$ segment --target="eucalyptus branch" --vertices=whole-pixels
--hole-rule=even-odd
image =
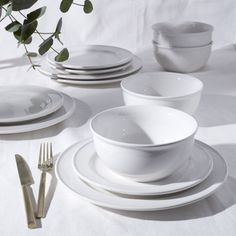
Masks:
[[[27,15],[23,14],[21,10],[28,10],[36,4],[37,0],[0,0],[0,10],[5,11],[5,15],[0,20],[1,24],[7,17],[12,21],[5,26],[5,30],[13,34],[17,41],[18,41],[18,45],[23,44],[27,56],[34,69],[35,67],[32,61],[32,57],[37,56],[37,53],[28,51],[27,45],[31,43],[34,35],[37,34],[42,41],[43,42],[39,45],[38,52],[41,55],[43,55],[50,50],[54,51],[56,54],[55,59],[58,63],[67,60],[69,57],[69,52],[67,48],[61,49],[59,53],[53,46],[55,40],[62,44],[60,37],[62,25],[62,18],[59,19],[54,32],[42,32],[38,30],[38,19],[44,15],[46,11],[46,6],[41,7],[33,11],[27,12]],[[72,0],[61,0],[60,9],[62,13],[68,12],[72,4],[83,8],[84,13],[88,14],[88,13],[92,12],[93,8],[92,2],[89,0],[83,0],[83,4],[77,3]],[[23,16],[23,22],[17,20],[18,16]],[[18,13],[17,17],[13,16]]]

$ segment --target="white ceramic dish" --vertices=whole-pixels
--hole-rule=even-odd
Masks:
[[[66,188],[66,190],[70,190],[73,194],[89,202],[103,207],[120,210],[133,211],[150,211],[163,210],[180,207],[186,205],[199,201],[207,197],[213,193],[224,183],[227,176],[227,167],[223,158],[213,149],[207,145],[199,142],[199,143],[209,154],[213,160],[213,169],[210,175],[205,181],[191,189],[176,194],[170,195],[160,198],[152,197],[139,199],[139,198],[122,197],[112,193],[93,188],[79,178],[73,168],[72,160],[78,150],[85,142],[79,142],[70,147],[61,154],[57,160],[55,167],[56,177]]]
[[[23,122],[43,117],[48,115],[58,110],[63,104],[63,98],[62,94],[54,90],[37,86],[0,86],[0,92],[1,96],[0,103],[0,123],[8,124],[10,123]]]
[[[28,132],[37,130],[49,127],[59,123],[67,119],[71,116],[75,109],[76,105],[74,99],[65,94],[62,94],[64,98],[64,102],[62,107],[60,109],[48,116],[35,120],[25,123],[17,125],[13,125],[9,126],[8,125],[0,126],[0,134],[12,134]]]
[[[86,70],[95,69],[101,69],[114,67],[122,65],[131,61],[133,56],[131,52],[125,49],[117,47],[110,46],[96,45],[90,45],[88,46],[79,46],[76,48],[69,49],[70,56],[68,60],[64,62],[56,62],[54,59],[56,55],[54,52],[49,53],[47,58],[49,62],[55,65],[59,65],[65,68],[74,69],[82,69]]]
[[[203,46],[209,44],[212,40],[212,38],[213,26],[205,23],[200,22],[196,22],[187,21],[179,23],[171,22],[162,22],[155,24],[152,26],[153,32],[153,37],[154,41],[163,46],[184,47],[198,47]]]
[[[61,67],[62,66],[57,67],[54,65],[50,65],[53,69],[58,71],[58,73],[70,74],[83,75],[93,75],[104,74],[114,72],[121,71],[128,68],[132,62],[132,61],[130,62],[125,64],[117,67],[107,68],[109,69],[104,69],[86,70],[81,70],[69,69]]]
[[[193,150],[192,154],[188,161],[180,168],[174,173],[170,176],[162,180],[154,182],[140,183],[128,180],[114,173],[103,164],[100,160],[96,153],[93,142],[90,141],[80,148],[74,156],[73,161],[73,165],[76,172],[81,179],[85,181],[94,186],[118,193],[130,195],[160,195],[173,193],[185,190],[194,186],[195,186],[205,180],[209,175],[213,167],[213,162],[211,157],[200,144],[196,140]]]
[[[197,130],[197,123],[193,117],[181,111],[168,107],[152,105],[154,106],[126,106],[109,109],[98,114],[92,119],[90,127],[92,132],[96,151],[99,157],[105,165],[117,173],[133,180],[143,182],[157,180],[168,176],[185,163],[190,156],[194,140],[194,136]]]
[[[202,68],[207,62],[209,58],[211,53],[212,43],[209,44],[205,46],[188,48],[167,47],[163,47],[153,42],[154,50],[154,55],[157,61],[165,70],[174,72],[187,73],[193,72]]]
[[[39,72],[54,79],[71,80],[69,81],[73,80],[81,82],[81,84],[90,84],[91,81],[94,82],[99,80],[104,81],[110,79],[115,79],[121,77],[127,76],[136,72],[141,69],[142,65],[141,61],[138,57],[134,56],[132,62],[129,67],[123,70],[105,74],[93,75],[83,75],[67,74],[58,73],[58,71],[52,68],[48,65],[47,61],[43,60],[41,64],[38,68]]]
[[[122,92],[125,105],[161,105],[170,107],[175,108],[181,110],[190,114],[194,114],[199,104],[203,87],[203,83],[195,77],[178,73],[158,72],[151,72],[147,73],[140,73],[123,79],[121,83]]]

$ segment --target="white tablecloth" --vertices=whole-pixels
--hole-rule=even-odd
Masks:
[[[32,84],[50,87],[67,93],[77,99],[77,109],[73,117],[65,122],[43,130],[17,135],[0,135],[0,236],[53,235],[61,236],[78,235],[110,235],[114,236],[127,235],[143,236],[162,235],[215,235],[230,236],[236,235],[236,99],[236,51],[232,45],[223,46],[234,41],[236,30],[235,12],[236,8],[235,0],[222,0],[183,0],[163,1],[159,0],[141,1],[125,0],[118,1],[104,0],[95,1],[96,11],[89,16],[78,13],[79,9],[75,8],[64,17],[64,41],[68,44],[88,43],[105,44],[111,44],[124,47],[137,52],[143,60],[144,67],[142,71],[156,71],[161,69],[154,60],[150,49],[151,33],[150,27],[154,22],[171,19],[199,20],[211,23],[216,27],[214,38],[216,48],[211,57],[207,67],[195,75],[202,80],[205,86],[201,104],[196,115],[200,127],[197,134],[197,138],[211,145],[223,155],[229,165],[229,177],[226,183],[213,195],[195,204],[177,209],[160,212],[144,213],[131,213],[108,211],[90,204],[80,199],[69,192],[52,176],[51,181],[51,189],[46,201],[50,203],[46,219],[42,220],[41,228],[34,230],[27,230],[23,201],[14,157],[15,153],[22,154],[30,165],[35,181],[33,188],[35,196],[37,196],[40,173],[37,169],[39,142],[53,141],[54,151],[56,155],[75,142],[91,136],[89,129],[89,120],[93,115],[102,110],[123,104],[121,92],[119,85],[112,85],[96,87],[75,87],[58,84],[32,70],[27,73],[28,61],[19,57],[22,51],[15,48],[15,40],[8,34],[1,31],[0,44],[0,85]],[[54,1],[50,1],[49,6],[54,15],[49,14],[42,20],[43,26],[47,31],[49,19],[56,23],[59,13],[55,10]],[[76,24],[70,22],[76,19]]]
[[[196,117],[200,126],[197,138],[213,146],[223,155],[229,166],[229,177],[226,183],[213,195],[198,203],[177,209],[160,212],[146,213],[129,213],[108,211],[92,205],[76,197],[68,191],[53,177],[51,188],[48,200],[52,199],[46,219],[42,221],[42,228],[30,231],[26,227],[24,207],[18,176],[16,169],[14,154],[18,153],[23,155],[30,165],[35,181],[33,188],[36,197],[37,196],[40,173],[37,169],[39,142],[52,141],[54,145],[54,153],[58,154],[71,144],[90,136],[88,124],[91,117],[101,110],[123,104],[119,85],[115,85],[97,88],[81,88],[57,84],[34,71],[26,72],[27,67],[21,66],[0,70],[0,84],[34,84],[46,86],[63,91],[77,99],[77,110],[73,117],[66,122],[46,129],[29,133],[14,135],[1,135],[0,148],[1,152],[0,159],[0,235],[83,235],[191,235],[235,235],[236,231],[236,138],[236,50],[230,45],[221,49],[214,51],[207,67],[202,71],[194,74],[203,81],[205,86],[201,104]],[[160,69],[152,57],[152,53],[147,51],[141,55],[144,62],[144,71],[156,71]]]

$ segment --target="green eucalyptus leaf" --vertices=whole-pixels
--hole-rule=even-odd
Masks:
[[[0,0],[0,6],[2,6],[7,4],[11,1],[9,0]]]
[[[21,26],[18,30],[13,33],[15,38],[18,40],[18,47],[21,43],[21,32],[22,28]],[[26,44],[30,44],[32,41],[32,37],[30,37],[22,43]]]
[[[31,7],[39,0],[11,0],[12,4],[12,7],[13,11],[17,11],[30,8]]]
[[[55,58],[55,61],[60,62],[66,61],[69,57],[69,52],[67,48],[64,48],[64,50],[63,48]]]
[[[65,13],[66,12],[69,10],[73,2],[73,0],[62,0],[60,6],[60,8],[61,12]]]
[[[28,14],[27,15],[27,20],[28,24],[30,22],[32,22],[36,20],[42,16],[43,16],[46,10],[46,9],[45,5],[44,7],[38,8],[37,10],[33,11]]]
[[[37,21],[34,21],[30,23],[27,23],[27,21],[24,21],[24,23],[21,28],[21,30],[20,43],[24,43],[35,31],[37,29],[38,23]]]
[[[7,7],[6,14],[5,16],[7,16],[11,15],[12,11],[12,5],[10,3]]]
[[[39,46],[39,47],[38,51],[40,55],[42,55],[46,53],[51,47],[53,45],[53,41],[52,37],[49,37],[49,38],[43,41]]]
[[[62,18],[60,18],[57,24],[55,31],[55,36],[61,33],[62,23]]]
[[[17,21],[15,21],[11,23],[6,26],[5,29],[10,32],[14,32],[18,31],[21,26],[21,24]]]
[[[93,6],[91,1],[90,0],[86,0],[84,1],[84,5],[83,9],[86,14],[91,13],[93,10]]]

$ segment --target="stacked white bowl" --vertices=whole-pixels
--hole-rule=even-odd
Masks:
[[[204,66],[207,62],[211,53],[212,43],[212,33],[214,28],[210,25],[205,23],[199,22],[193,22],[188,21],[180,23],[163,22],[152,25],[153,33],[153,39],[154,53],[155,57],[158,62],[165,70],[174,72],[187,73],[192,72],[198,70]]]

